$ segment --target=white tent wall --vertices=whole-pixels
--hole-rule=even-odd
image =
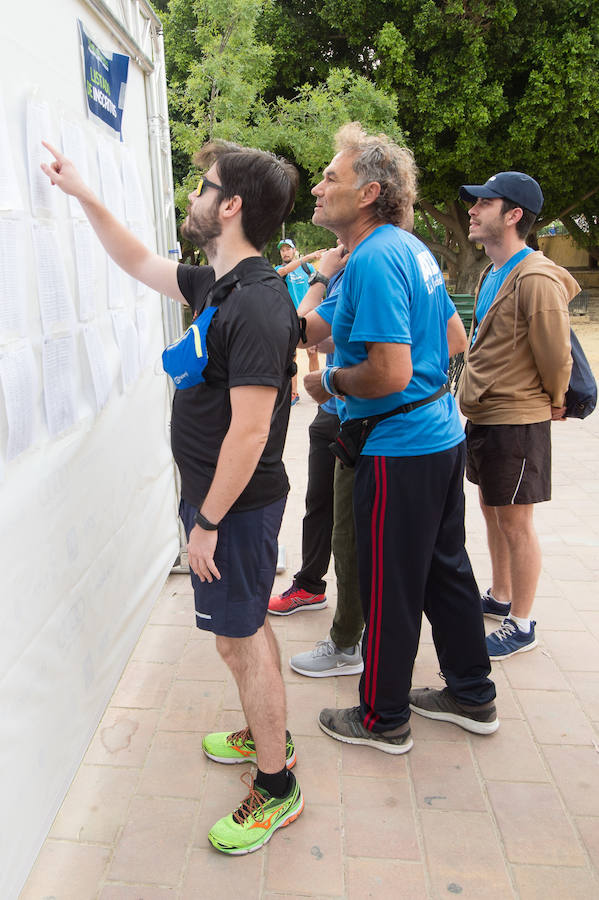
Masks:
[[[158,65],[153,74],[147,60],[130,58],[122,137],[136,164],[147,218],[138,225],[149,245],[165,254],[175,239],[163,67],[149,33],[157,27],[144,0],[112,3],[114,22],[103,0],[62,0],[54,2],[3,3],[0,63],[0,89],[22,210],[0,210],[0,221],[17,218],[23,229],[23,265],[17,270],[26,287],[26,333],[22,337],[32,348],[36,378],[32,445],[12,459],[7,459],[10,425],[8,389],[0,385],[0,711],[0,898],[17,897],[179,549],[175,477],[168,436],[170,405],[167,381],[157,364],[166,337],[172,337],[179,321],[168,301],[123,276],[119,314],[138,324],[146,352],[137,378],[123,388],[122,349],[117,342],[109,302],[106,255],[97,241],[92,251],[95,273],[91,320],[104,349],[111,382],[107,402],[98,412],[83,335],[88,323],[80,321],[73,232],[73,209],[56,188],[56,210],[52,219],[38,220],[30,200],[26,122],[27,103],[32,97],[49,104],[52,142],[61,147],[61,122],[66,119],[82,128],[92,186],[99,191],[98,147],[108,147],[118,166],[124,151],[117,138],[87,117],[77,18],[105,53],[131,53],[132,44],[118,37],[119,23],[150,51]],[[43,335],[32,230],[35,220],[54,223],[76,316],[68,328],[75,341],[76,422],[55,436],[50,435],[45,413],[42,360]],[[0,331],[0,360],[16,347],[15,338]]]

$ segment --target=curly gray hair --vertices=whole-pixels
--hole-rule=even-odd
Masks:
[[[341,127],[335,136],[335,152],[349,152],[355,154],[352,166],[359,180],[358,188],[370,182],[379,182],[381,190],[374,204],[374,212],[381,221],[401,226],[406,221],[413,206],[417,199],[417,169],[413,154],[407,147],[401,147],[384,134],[368,135],[359,122],[351,122]]]

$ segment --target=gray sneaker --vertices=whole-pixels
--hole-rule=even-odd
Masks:
[[[494,701],[481,705],[466,705],[458,703],[447,688],[439,690],[424,688],[410,691],[409,696],[410,707],[412,711],[424,717],[453,723],[471,732],[479,734],[490,734],[500,728]]]
[[[395,729],[384,733],[375,733],[368,730],[363,725],[359,707],[341,709],[323,709],[319,716],[319,725],[324,732],[335,739],[345,743],[371,746],[384,752],[397,755],[408,752],[413,746],[409,724],[402,725]]]
[[[360,674],[363,670],[363,664],[360,645],[345,649],[339,649],[331,639],[318,642],[313,650],[294,655],[289,661],[290,667],[297,673],[311,677],[321,677]]]

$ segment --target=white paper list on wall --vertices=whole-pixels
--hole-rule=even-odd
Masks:
[[[23,199],[18,184],[14,164],[12,146],[8,131],[8,127],[2,95],[0,93],[0,210],[24,210]]]
[[[53,130],[49,108],[47,103],[36,100],[29,100],[27,104],[26,124],[27,132],[27,150],[32,211],[34,216],[54,216],[56,212],[56,194],[57,188],[52,185],[49,179],[40,168],[40,164],[44,162],[49,164],[54,161],[54,157],[42,146],[42,139],[57,146]]]
[[[51,436],[56,436],[77,422],[76,405],[76,368],[74,335],[71,333],[54,337],[47,337],[43,339],[42,365],[45,407],[48,429]]]
[[[149,325],[149,318],[146,308],[142,306],[136,306],[136,324],[138,336],[139,352],[140,368],[144,368],[148,365],[149,343],[150,334]]]
[[[24,336],[26,332],[25,227],[23,220],[4,217],[0,217],[0,340],[4,341]]]
[[[31,346],[27,341],[21,341],[0,354],[0,382],[2,386],[8,426],[8,437],[6,451],[6,457],[9,462],[33,444],[36,417],[35,413],[36,397],[39,383],[34,356]]]
[[[94,390],[96,402],[96,412],[101,411],[108,399],[112,384],[104,346],[95,324],[88,324],[83,327],[83,334]]]
[[[113,326],[120,353],[121,361],[122,385],[124,391],[135,382],[139,375],[140,369],[138,332],[129,315],[123,310],[112,311]]]
[[[77,278],[79,319],[84,322],[94,318],[96,311],[96,296],[98,292],[96,265],[96,252],[97,240],[91,227],[87,221],[80,221],[74,220],[73,225],[74,243]]]
[[[119,152],[118,145],[107,139],[99,139],[98,144],[98,159],[102,191],[102,196],[104,204],[121,222],[125,223],[125,212],[123,196],[123,188],[119,168],[116,163],[114,154]]]
[[[127,146],[122,146],[122,179],[124,191],[126,219],[128,223],[143,223],[147,221],[147,213],[145,207],[139,174],[135,158],[131,150]]]
[[[113,309],[125,306],[125,278],[123,273],[119,266],[108,255],[106,256],[107,266],[108,304],[109,308]]]
[[[84,182],[89,185],[90,177],[85,135],[81,126],[67,119],[61,119],[61,133],[63,153],[73,162]],[[68,196],[70,215],[76,218],[84,218],[85,214],[79,202],[75,197]]]
[[[32,222],[33,241],[35,253],[39,302],[43,330],[45,334],[72,324],[75,319],[73,301],[67,277],[63,259],[64,248],[59,245],[57,231],[55,225]]]

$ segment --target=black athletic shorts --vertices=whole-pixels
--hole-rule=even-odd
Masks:
[[[286,496],[267,506],[251,510],[228,513],[220,523],[214,560],[222,579],[202,582],[194,572],[190,571],[194,591],[197,627],[223,636],[234,637],[246,637],[254,634],[264,624],[275,575],[278,545],[277,539],[286,503]],[[179,512],[188,538],[194,523],[196,507],[181,499]]]
[[[478,425],[468,421],[466,425],[467,449],[466,478],[479,486],[483,501],[488,506],[504,506],[512,504],[530,504],[551,500],[551,421],[522,425]]]

